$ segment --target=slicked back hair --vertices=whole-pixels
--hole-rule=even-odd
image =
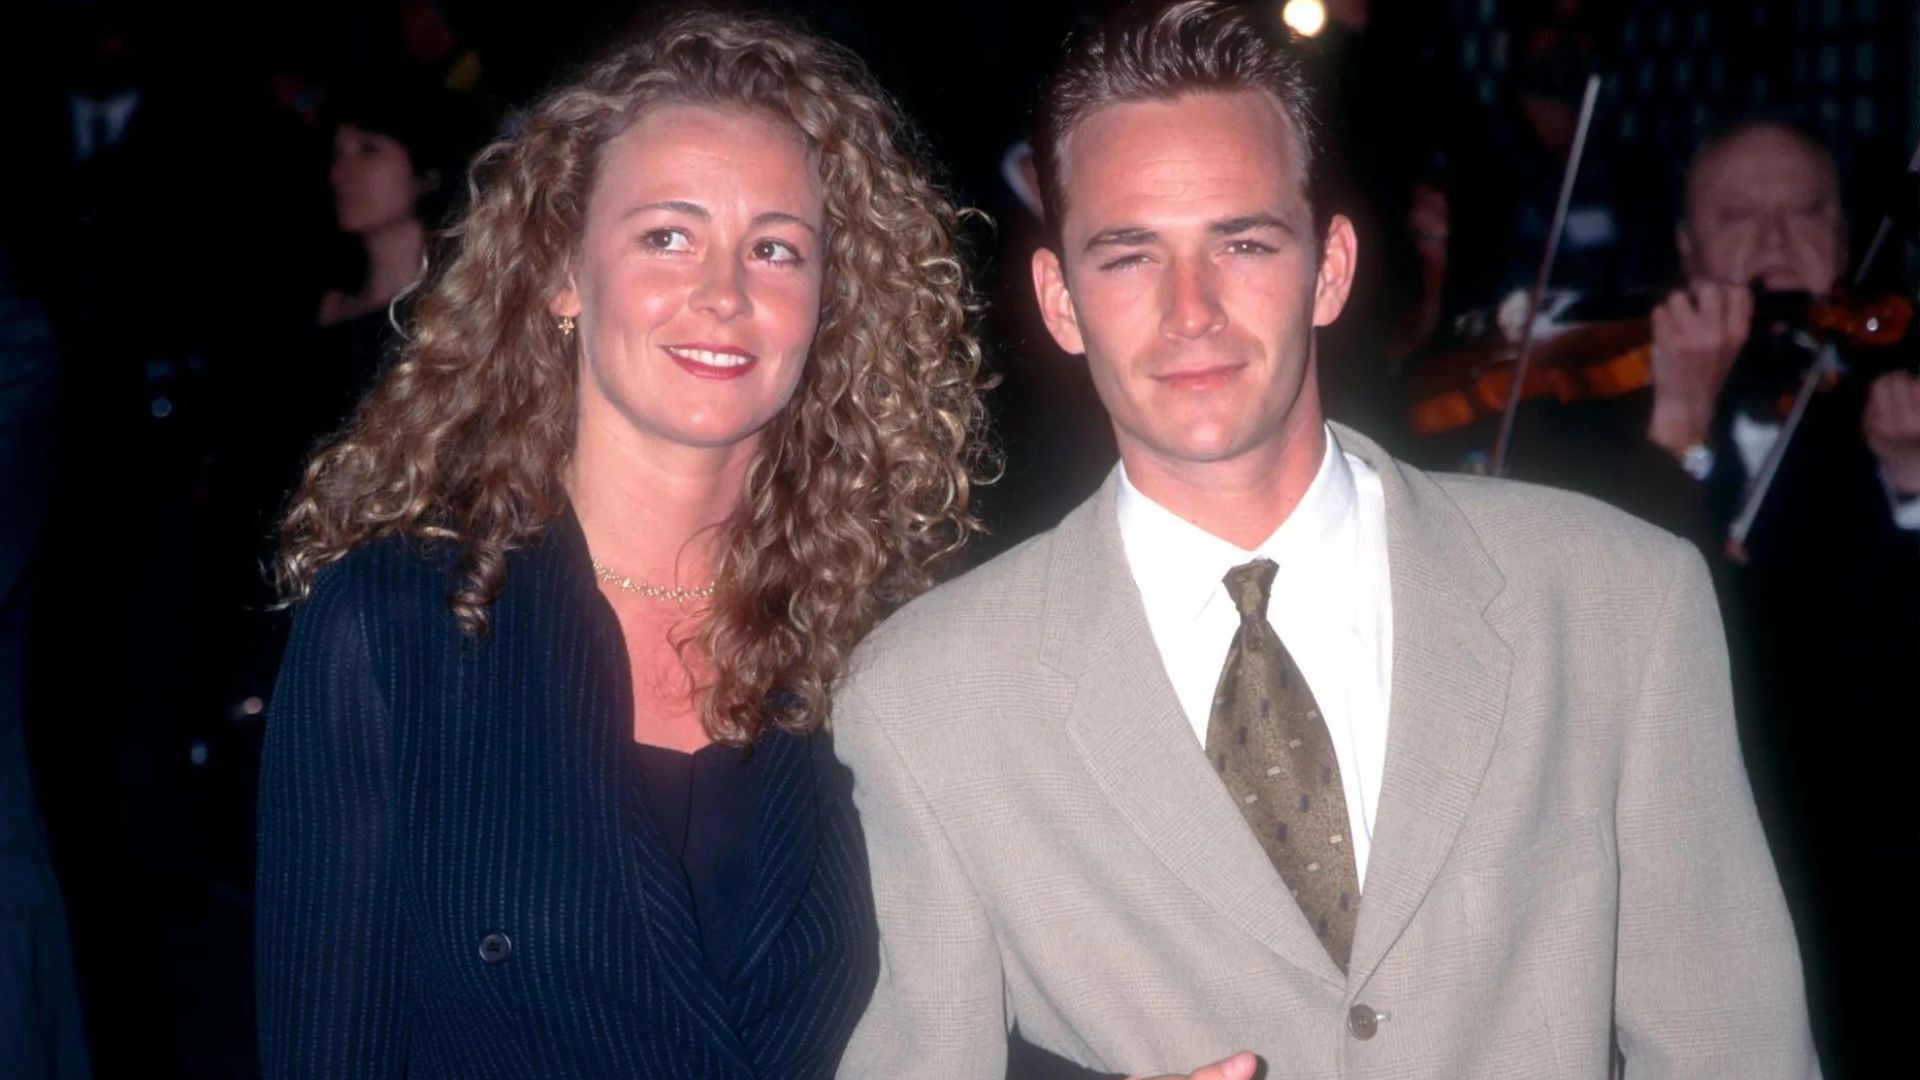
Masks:
[[[1034,109],[1032,142],[1047,226],[1057,242],[1067,209],[1065,162],[1067,144],[1076,128],[1095,112],[1114,105],[1152,101],[1170,101],[1192,93],[1266,92],[1278,102],[1290,124],[1305,196],[1312,210],[1316,243],[1324,239],[1329,217],[1319,191],[1323,168],[1318,94],[1293,34],[1279,21],[1276,4],[1256,5],[1215,0],[1135,0],[1104,23],[1071,36]]]

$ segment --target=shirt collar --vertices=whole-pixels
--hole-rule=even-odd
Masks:
[[[1354,477],[1332,430],[1327,428],[1322,460],[1311,483],[1289,516],[1252,552],[1209,533],[1158,504],[1134,487],[1121,464],[1116,499],[1116,518],[1135,578],[1147,608],[1196,619],[1218,590],[1223,591],[1222,579],[1229,569],[1260,556],[1273,560],[1280,568],[1279,580],[1291,588],[1310,587],[1331,572],[1331,560],[1352,557],[1352,544],[1340,542],[1351,533],[1359,502]]]

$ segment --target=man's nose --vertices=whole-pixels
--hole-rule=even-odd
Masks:
[[[1164,335],[1181,338],[1199,338],[1215,331],[1225,323],[1213,269],[1204,263],[1180,260],[1175,262],[1165,280],[1164,289],[1165,294],[1161,330]]]
[[[1773,212],[1761,215],[1759,222],[1758,246],[1763,249],[1779,249],[1788,247],[1791,239],[1789,217],[1785,212]]]

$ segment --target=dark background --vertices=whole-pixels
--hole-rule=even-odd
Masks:
[[[95,1069],[100,1076],[253,1076],[250,955],[254,768],[283,625],[259,576],[274,509],[236,479],[278,421],[247,389],[279,360],[290,305],[313,294],[335,255],[326,174],[329,136],[316,119],[332,87],[399,75],[445,85],[485,127],[502,122],[568,69],[619,37],[650,5],[602,0],[338,0],[329,4],[11,2],[0,13],[0,232],[16,287],[46,310],[61,349],[61,403],[27,700],[32,765],[69,916]],[[1606,77],[1582,191],[1614,209],[1622,232],[1605,252],[1569,256],[1566,283],[1625,293],[1670,283],[1677,186],[1690,146],[1710,126],[1759,109],[1806,122],[1837,152],[1857,253],[1887,207],[1909,198],[1900,180],[1915,126],[1916,5],[1898,0],[1553,0],[1372,3],[1365,36],[1326,46],[1357,187],[1374,191],[1359,212],[1377,260],[1348,324],[1404,305],[1405,253],[1393,249],[1396,201],[1414,181],[1441,186],[1452,210],[1447,312],[1488,305],[1532,276],[1559,163],[1528,139],[1516,105],[1522,92],[1578,93],[1568,73],[1593,67]],[[1001,157],[1023,135],[1028,97],[1067,30],[1109,6],[1096,0],[822,0],[775,4],[858,51],[917,123],[955,195],[993,220],[968,234],[978,282],[991,306],[982,329],[1001,384],[992,401],[1008,473],[982,499],[994,532],[975,552],[982,557],[1044,527],[1098,482],[1112,460],[1111,438],[1078,363],[1055,349],[1037,325],[1025,269],[1039,229],[1000,176]],[[77,179],[65,110],[71,92],[114,80],[141,88],[141,103],[110,182]],[[1571,59],[1529,67],[1520,59],[1542,26],[1556,29]],[[1362,324],[1328,378],[1376,367]],[[1900,244],[1882,276],[1911,281],[1911,246]]]

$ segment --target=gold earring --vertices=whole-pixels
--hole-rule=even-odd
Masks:
[[[556,323],[558,329],[563,337],[570,337],[573,333],[575,329],[575,321],[572,316],[562,315],[557,318]]]

